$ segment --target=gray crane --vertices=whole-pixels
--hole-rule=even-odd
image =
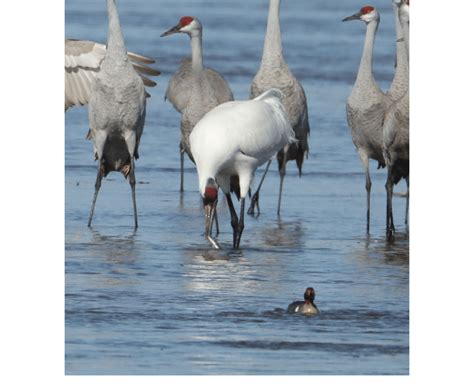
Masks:
[[[190,147],[189,137],[193,128],[202,117],[213,108],[222,103],[235,100],[226,79],[212,68],[204,67],[202,51],[202,25],[196,17],[185,16],[180,19],[178,24],[162,34],[162,37],[177,33],[186,33],[190,36],[192,57],[183,60],[179,68],[170,81],[165,96],[173,105],[177,111],[182,114],[180,127],[181,131],[180,151],[181,169],[180,192],[184,191],[184,151],[194,163]]]
[[[86,105],[89,101],[90,92],[93,79],[95,78],[99,71],[106,54],[106,46],[102,44],[90,41],[71,39],[65,39],[65,110],[75,105]],[[161,72],[147,65],[155,63],[153,59],[132,52],[128,52],[128,56],[135,70],[141,77],[144,85],[151,88],[157,84],[145,76],[158,76]]]
[[[407,86],[406,92],[389,107],[386,114],[383,127],[383,152],[387,167],[387,178],[386,185],[387,196],[386,219],[386,236],[389,241],[394,240],[394,227],[392,207],[393,185],[398,183],[401,178],[405,178],[408,186],[409,182],[409,91]],[[409,55],[409,11],[408,0],[404,0],[397,5],[400,7],[399,14],[402,33],[406,56],[407,60]],[[408,207],[409,203],[409,190],[407,190],[407,198],[405,220],[407,224]]]
[[[91,85],[89,101],[89,124],[90,128],[88,136],[93,142],[95,156],[98,161],[98,169],[94,195],[89,216],[88,227],[91,223],[95,206],[102,179],[111,171],[120,171],[128,181],[131,187],[134,215],[135,229],[138,225],[135,191],[135,167],[134,160],[138,158],[138,149],[145,121],[146,103],[146,95],[143,81],[134,69],[126,50],[121,30],[118,12],[114,0],[107,0],[108,22],[108,36],[105,56],[98,72]]]
[[[280,11],[280,0],[270,0],[267,27],[263,52],[260,68],[252,81],[250,95],[251,99],[272,88],[276,88],[283,92],[283,104],[287,113],[297,141],[286,146],[278,152],[277,157],[279,167],[280,183],[277,214],[280,215],[283,182],[286,171],[286,163],[290,160],[295,160],[301,177],[304,156],[309,154],[308,137],[310,132],[306,96],[302,86],[292,73],[284,59],[281,40],[279,15]],[[271,162],[270,159],[258,187],[252,198],[252,201],[247,213],[254,214],[255,205],[259,213],[258,201],[260,189]]]
[[[366,24],[366,33],[363,52],[357,76],[351,93],[347,101],[346,110],[348,123],[351,130],[353,142],[356,148],[365,170],[367,199],[367,234],[370,230],[370,202],[371,180],[369,170],[369,159],[375,159],[380,167],[385,167],[385,162],[382,150],[382,129],[385,113],[391,102],[390,98],[379,88],[373,76],[372,65],[373,48],[380,17],[378,12],[373,6],[365,6],[357,13],[344,19],[343,22],[353,20],[363,20]]]

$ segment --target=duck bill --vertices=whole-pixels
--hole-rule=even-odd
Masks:
[[[342,20],[342,22],[344,22],[354,20],[359,20],[361,15],[361,13],[359,12],[355,14],[347,17]]]
[[[165,32],[161,34],[161,37],[167,36],[175,33],[179,33],[182,26],[179,24],[171,28]]]

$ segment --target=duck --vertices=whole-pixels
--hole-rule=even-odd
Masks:
[[[314,303],[315,295],[315,291],[313,287],[309,287],[305,289],[304,297],[304,301],[295,301],[288,305],[287,313],[292,314],[317,315],[321,312]]]

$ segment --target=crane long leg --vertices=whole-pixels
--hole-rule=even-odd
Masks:
[[[405,225],[408,225],[408,221],[409,207],[409,178],[408,175],[406,179],[407,189],[407,197],[406,202],[405,219]]]
[[[280,176],[280,180],[279,197],[278,202],[277,215],[280,216],[281,201],[282,195],[283,186],[283,182],[286,172],[287,152],[287,150],[285,150],[283,157],[283,161],[281,165]]]
[[[367,212],[366,233],[369,234],[370,232],[370,205],[371,181],[369,169],[369,160],[368,156],[364,150],[360,149],[359,148],[358,152],[364,168],[366,180],[366,184],[367,202],[367,209],[366,214]]]
[[[136,202],[135,189],[136,182],[134,168],[134,159],[131,155],[130,171],[128,175],[129,182],[131,187],[132,200],[134,213],[134,218],[135,228],[137,228],[138,227],[137,210]]]
[[[240,201],[241,205],[240,214],[240,218],[238,224],[237,242],[235,248],[239,248],[240,244],[241,236],[244,229],[244,225],[245,205],[245,197],[242,197]]]
[[[247,214],[251,215],[255,215],[254,214],[255,205],[257,208],[257,215],[261,214],[260,213],[259,202],[259,193],[264,180],[267,173],[271,164],[272,160],[269,160],[266,167],[256,191],[253,195],[251,199],[251,204],[247,212]]]
[[[91,224],[94,211],[97,198],[101,185],[101,183],[103,176],[102,164],[100,160],[101,159],[99,159],[97,176],[95,186],[95,191],[90,211],[89,215],[88,226],[89,227],[91,227]]]
[[[180,166],[181,170],[180,183],[180,192],[183,192],[184,190],[184,149],[182,144],[181,141],[179,145],[180,151]]]
[[[240,216],[240,220],[238,217],[233,204],[230,193],[227,193],[226,197],[231,217],[231,225],[233,229],[233,248],[235,249],[239,248],[240,240],[244,227],[245,197],[242,197],[240,201],[241,205]]]
[[[388,166],[387,178],[386,185],[385,184],[387,194],[386,217],[386,237],[389,242],[393,241],[395,228],[394,229],[393,216],[392,204],[393,190],[394,185],[392,175],[392,170],[390,166]]]

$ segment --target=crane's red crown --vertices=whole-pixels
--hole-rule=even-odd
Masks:
[[[193,17],[189,16],[185,16],[181,18],[179,24],[183,27],[189,25],[194,19]]]
[[[216,187],[210,186],[206,186],[204,195],[206,199],[213,201],[217,200],[218,190]]]
[[[360,12],[364,15],[369,13],[373,11],[375,8],[371,6],[365,6],[361,8]]]

